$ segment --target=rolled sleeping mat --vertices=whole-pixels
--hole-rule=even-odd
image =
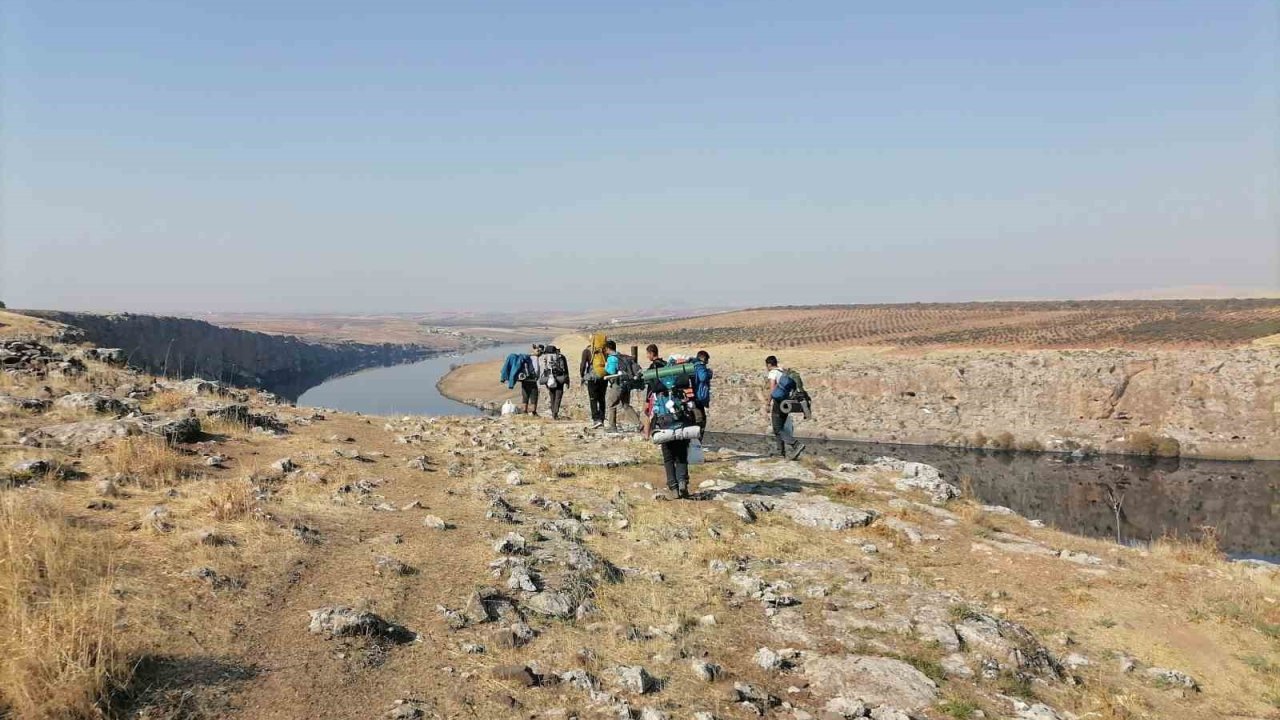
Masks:
[[[781,412],[789,414],[793,412],[801,412],[807,420],[811,415],[810,406],[808,400],[789,399],[780,402],[779,405]]]
[[[676,429],[666,429],[653,432],[651,439],[654,444],[663,444],[678,440],[696,440],[700,439],[702,430],[700,426],[694,425]]]
[[[652,382],[656,380],[661,380],[674,377],[681,377],[694,378],[695,363],[691,362],[687,362],[675,365],[668,365],[662,368],[644,370],[641,374],[641,378],[646,382]]]

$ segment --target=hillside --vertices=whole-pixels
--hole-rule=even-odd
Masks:
[[[614,333],[648,338],[652,341],[678,344],[691,342],[703,345],[749,343],[763,348],[867,346],[905,348],[997,348],[1020,349],[1232,347],[1280,333],[1280,299],[1245,299],[1239,300],[1082,301],[823,306],[761,308],[655,323],[627,325]]]
[[[973,500],[927,466],[880,460],[861,465],[774,461],[723,451],[694,468],[695,501],[665,501],[656,449],[639,439],[591,434],[578,425],[519,418],[374,418],[291,407],[254,392],[199,381],[169,382],[112,364],[118,359],[57,341],[55,326],[27,327],[15,338],[0,327],[1,383],[0,589],[0,705],[14,718],[523,718],[923,718],[1110,718],[1273,717],[1280,692],[1280,575],[1272,568],[1224,562],[1208,537],[1134,550],[1069,535]]]

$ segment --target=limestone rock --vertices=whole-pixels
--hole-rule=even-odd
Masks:
[[[813,688],[824,694],[857,698],[867,703],[888,704],[909,710],[917,710],[929,706],[936,700],[938,693],[937,685],[921,672],[903,661],[884,657],[852,655],[839,656],[815,656],[807,658],[804,663],[804,671]]]
[[[529,596],[523,603],[526,608],[540,615],[561,619],[574,617],[576,605],[568,596],[560,592],[544,591]]]
[[[638,666],[619,666],[614,668],[612,672],[620,689],[634,694],[641,695],[653,691],[656,687],[656,682],[646,669]]]
[[[332,637],[363,636],[381,637],[401,642],[414,639],[413,634],[401,627],[388,622],[377,615],[366,611],[358,611],[348,606],[329,606],[309,611],[310,618],[309,631],[315,634],[326,634]]]

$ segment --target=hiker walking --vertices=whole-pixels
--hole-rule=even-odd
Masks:
[[[536,343],[531,345],[531,351],[527,365],[521,372],[519,379],[521,387],[522,412],[536,416],[539,397],[540,359],[544,346]]]
[[[806,446],[798,441],[786,427],[790,412],[783,410],[783,401],[789,399],[790,391],[794,384],[787,372],[779,368],[777,356],[770,355],[765,360],[769,389],[766,410],[770,416],[773,433],[777,441],[777,452],[770,452],[771,456],[789,457],[793,460],[799,457]],[[788,456],[788,448],[792,449]]]
[[[607,359],[606,350],[607,341],[603,333],[593,333],[581,356],[580,369],[580,378],[588,396],[588,406],[593,429],[603,427],[605,416],[605,397],[606,393],[605,368]]]
[[[654,380],[648,391],[642,428],[643,436],[660,445],[666,477],[667,490],[676,498],[685,499],[689,498],[689,451],[692,438],[700,436],[700,430],[693,422],[691,407],[682,388],[675,388],[675,379]]]
[[[713,373],[709,366],[710,356],[708,352],[704,350],[697,351],[694,369],[694,394],[695,416],[698,426],[705,432],[708,422],[708,411],[711,400],[711,382],[713,378]]]
[[[606,343],[606,376],[608,380],[605,402],[606,412],[605,430],[611,432],[617,430],[617,416],[620,409],[624,410],[631,415],[637,425],[641,427],[643,423],[639,414],[630,404],[630,388],[626,382],[638,374],[638,367],[633,357],[618,353],[615,341],[609,339]]]
[[[548,392],[550,414],[553,420],[558,420],[564,393],[569,384],[569,371],[567,360],[556,346],[546,346],[538,358],[539,364],[539,383],[547,388]]]

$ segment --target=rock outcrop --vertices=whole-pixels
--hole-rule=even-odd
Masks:
[[[131,365],[156,374],[171,376],[216,378],[227,384],[265,389],[293,400],[307,389],[329,378],[365,368],[408,362],[428,357],[433,351],[420,346],[404,344],[314,343],[292,337],[220,327],[196,319],[129,314],[105,314],[26,310],[23,314],[63,323],[81,330],[84,339],[99,346],[120,349]]]

